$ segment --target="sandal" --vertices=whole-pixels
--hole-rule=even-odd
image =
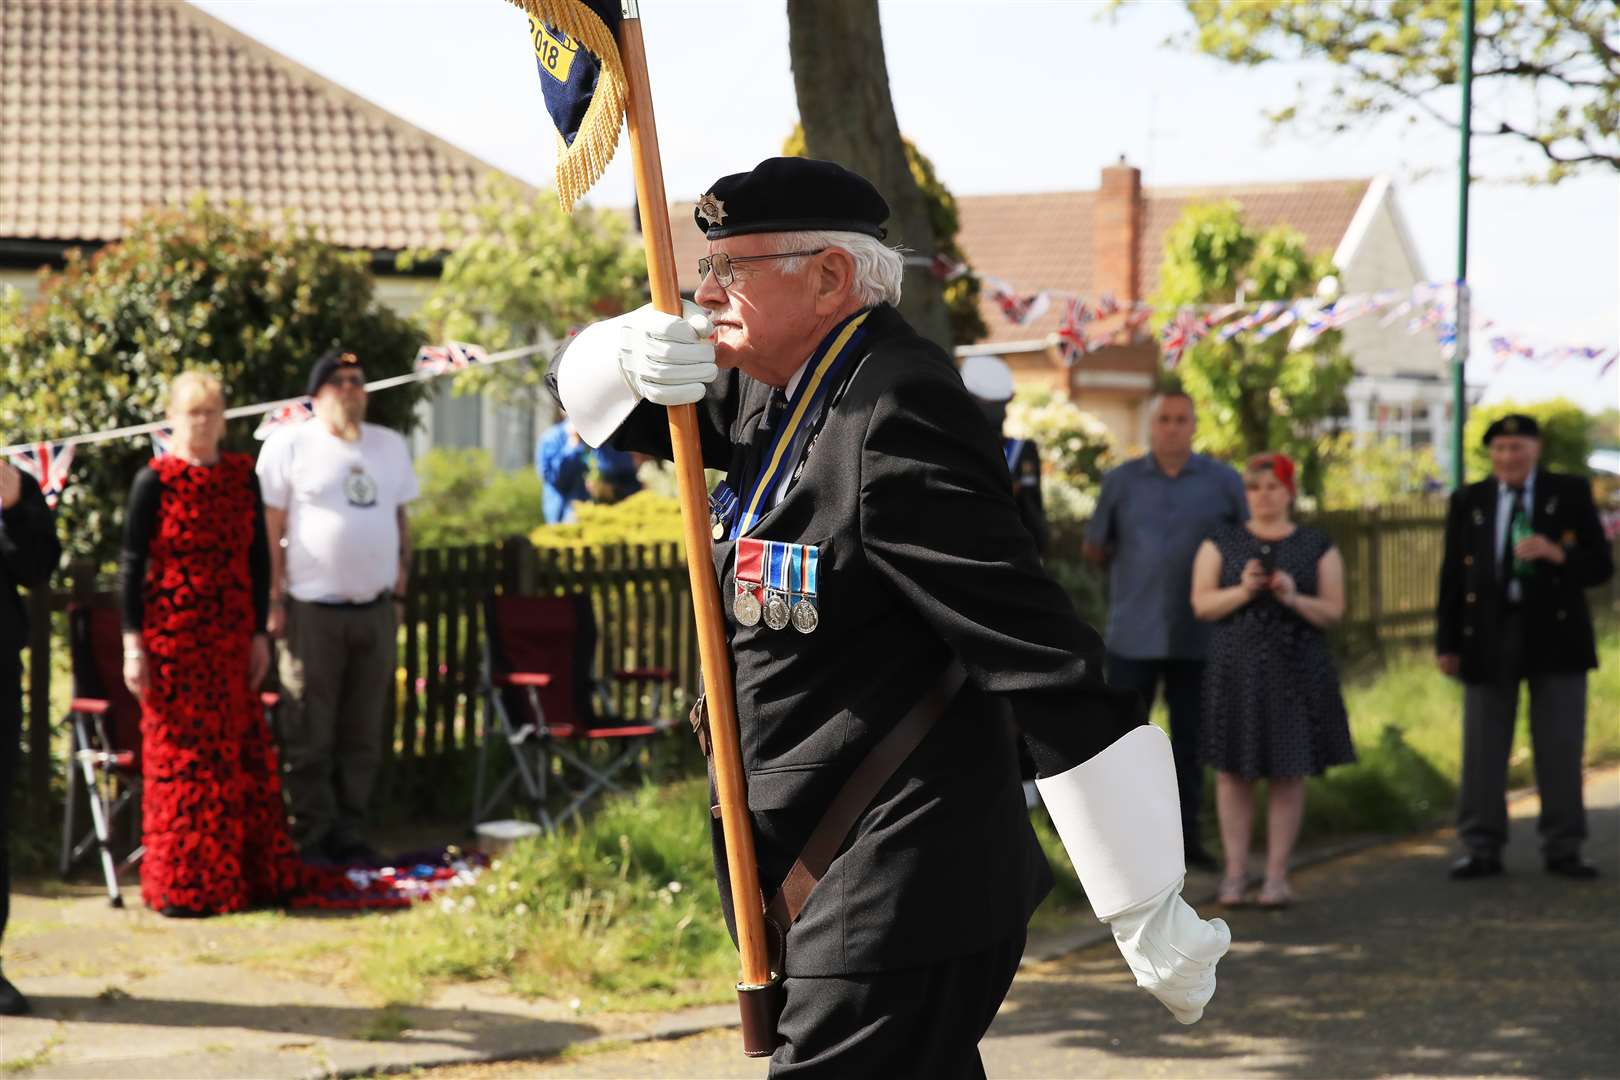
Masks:
[[[1268,879],[1262,887],[1258,895],[1257,902],[1263,908],[1274,910],[1281,910],[1291,905],[1294,899],[1292,892],[1286,881],[1274,881]]]
[[[1223,878],[1220,883],[1216,899],[1219,905],[1226,908],[1235,908],[1244,904],[1247,882],[1246,878]]]

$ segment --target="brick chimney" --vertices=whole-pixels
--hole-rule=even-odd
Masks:
[[[1140,299],[1140,242],[1143,214],[1140,170],[1127,164],[1122,154],[1119,163],[1103,169],[1094,207],[1094,289],[1097,294],[1112,293],[1122,306]]]

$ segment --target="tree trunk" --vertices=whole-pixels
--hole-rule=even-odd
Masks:
[[[808,157],[835,161],[871,180],[892,208],[886,241],[923,257],[934,254],[934,242],[923,197],[908,167],[890,94],[877,0],[787,0],[791,62]],[[917,331],[949,350],[953,344],[940,281],[925,267],[906,267],[901,312]]]

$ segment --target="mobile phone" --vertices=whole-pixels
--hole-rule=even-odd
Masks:
[[[1259,547],[1259,560],[1262,572],[1269,576],[1276,571],[1275,547],[1269,543],[1261,543]]]

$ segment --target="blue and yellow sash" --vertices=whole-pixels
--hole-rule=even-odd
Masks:
[[[788,402],[784,420],[775,430],[760,473],[753,479],[740,502],[742,509],[731,525],[730,538],[735,539],[747,533],[769,508],[776,488],[792,472],[792,463],[787,460],[789,448],[802,427],[818,415],[829,393],[838,383],[838,378],[853,358],[859,355],[869,308],[852,316],[829,334],[809,361],[806,373]]]

